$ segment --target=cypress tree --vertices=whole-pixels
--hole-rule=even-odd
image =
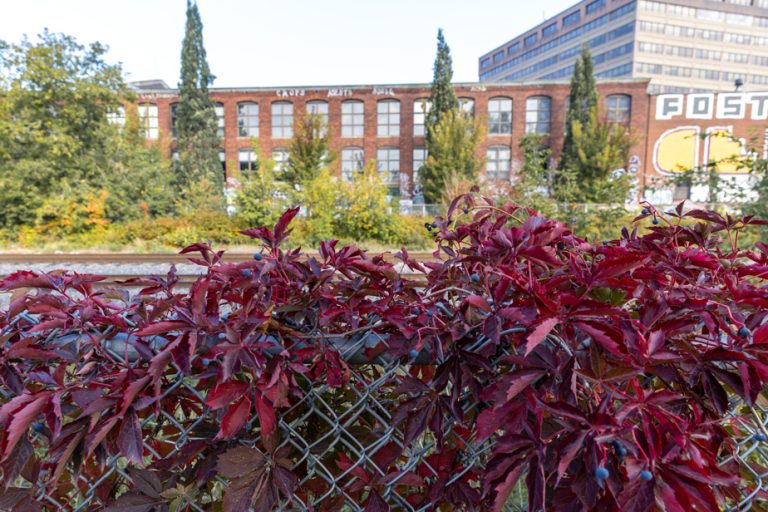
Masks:
[[[457,96],[451,83],[453,73],[452,68],[452,60],[449,47],[445,41],[442,29],[439,29],[437,39],[437,52],[434,65],[430,99],[431,105],[427,114],[425,122],[427,144],[432,138],[432,132],[434,127],[438,124],[445,113],[458,110],[459,104]]]
[[[592,110],[597,107],[598,98],[594,73],[594,66],[588,45],[584,44],[575,65],[570,85],[569,105],[566,117],[566,130],[561,163],[562,168],[568,167],[574,160],[578,159],[577,148],[574,147],[573,132],[573,122],[578,121],[582,128],[586,128],[590,122]]]
[[[179,101],[176,108],[176,129],[180,160],[177,170],[177,182],[180,193],[187,192],[192,188],[196,190],[206,190],[214,197],[222,196],[224,177],[218,155],[220,142],[217,133],[217,118],[213,104],[208,95],[208,88],[213,82],[214,78],[207,63],[202,32],[203,27],[197,5],[187,0],[186,26],[181,55],[181,74],[179,86]]]

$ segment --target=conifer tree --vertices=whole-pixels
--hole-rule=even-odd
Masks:
[[[330,134],[323,119],[320,115],[308,113],[297,124],[296,131],[290,142],[288,157],[285,167],[283,179],[292,184],[300,184],[315,179],[320,173],[321,169],[325,168],[332,164],[336,157],[336,153],[330,150]]]
[[[222,196],[224,177],[218,155],[220,142],[217,133],[217,118],[213,104],[208,95],[208,88],[213,82],[214,78],[207,63],[202,32],[203,27],[197,5],[187,0],[186,26],[181,55],[181,77],[179,85],[179,99],[176,112],[176,129],[180,160],[177,170],[177,182],[179,191],[184,193],[194,185],[195,189],[207,189],[213,197]]]
[[[566,130],[561,163],[561,168],[567,168],[570,164],[578,159],[578,150],[574,147],[572,130],[574,121],[579,121],[582,128],[588,128],[591,112],[597,106],[598,98],[594,73],[594,66],[589,48],[585,43],[575,64],[574,73],[571,80],[568,110],[566,114]]]
[[[426,136],[428,143],[432,138],[432,129],[438,124],[445,113],[458,110],[459,104],[456,94],[451,82],[453,73],[452,68],[452,60],[449,47],[445,41],[442,29],[439,29],[437,39],[437,51],[434,65],[430,99],[431,104],[425,120]]]

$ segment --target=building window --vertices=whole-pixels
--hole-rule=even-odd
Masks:
[[[521,46],[520,42],[519,41],[512,44],[509,48],[508,46],[507,53],[508,55],[512,55],[520,50]]]
[[[285,172],[285,166],[289,156],[289,151],[285,148],[276,148],[272,150],[272,159],[275,164],[274,171],[279,174]]]
[[[471,98],[459,98],[459,102],[460,108],[462,112],[467,114],[471,117],[474,117],[475,112],[474,107],[474,100]]]
[[[222,170],[226,177],[226,172],[227,168],[226,163],[226,154],[224,150],[220,149],[218,153],[219,159],[221,164]]]
[[[214,109],[217,119],[217,136],[220,138],[224,138],[225,134],[225,123],[224,104],[216,102],[214,105]]]
[[[257,168],[257,156],[256,152],[252,149],[240,149],[238,154],[239,158],[239,169],[244,172],[255,171]]]
[[[413,166],[414,178],[420,168],[425,164],[427,157],[428,153],[425,147],[415,147],[413,150]]]
[[[363,137],[364,133],[364,103],[358,100],[342,101],[342,116],[341,131],[342,137]]]
[[[492,58],[493,58],[493,62],[496,63],[502,60],[504,56],[503,50],[499,52],[495,53]]]
[[[400,135],[400,102],[396,100],[382,100],[377,103],[377,135],[380,137],[395,137]]]
[[[576,11],[572,13],[567,15],[562,19],[562,23],[563,27],[569,26],[574,24],[578,22],[580,19],[580,11]]]
[[[107,122],[112,125],[115,125],[121,127],[125,125],[125,111],[124,106],[120,105],[110,109],[107,113]]]
[[[259,137],[259,105],[254,102],[244,102],[238,104],[238,137]]]
[[[587,15],[592,14],[604,8],[606,4],[605,0],[596,0],[587,5],[585,11]]]
[[[377,151],[377,169],[380,174],[382,182],[390,186],[390,195],[397,195],[394,189],[396,186],[399,192],[400,153],[399,148],[379,148]]]
[[[358,147],[348,147],[341,150],[341,162],[342,180],[346,182],[351,181],[355,173],[363,169],[364,159],[363,149]]]
[[[307,110],[308,114],[320,116],[327,127],[328,123],[328,102],[320,100],[314,100],[307,103]]]
[[[172,138],[177,139],[177,108],[179,104],[175,103],[170,105],[171,124],[171,128]]]
[[[272,113],[272,138],[291,138],[293,135],[293,104],[289,102],[274,102],[271,107]]]
[[[486,162],[486,175],[489,180],[500,181],[509,181],[510,176],[511,150],[509,146],[492,146],[487,149]]]
[[[414,101],[414,136],[426,136],[425,123],[426,116],[431,106],[431,102],[426,99],[418,99]]]
[[[628,124],[630,120],[631,110],[631,98],[629,95],[621,94],[612,94],[614,95],[609,95],[605,98],[606,114],[606,120],[611,123]]]
[[[156,104],[148,103],[138,104],[138,110],[140,125],[143,130],[145,137],[149,139],[157,139],[159,135],[158,108]]]
[[[535,44],[537,41],[538,34],[534,33],[526,37],[523,41],[524,48],[525,47],[529,47]]]
[[[498,97],[489,99],[488,108],[488,112],[489,134],[511,134],[512,110],[512,98]]]
[[[487,68],[490,64],[490,59],[488,58],[484,58],[481,62],[481,68]]]
[[[533,96],[526,99],[526,133],[531,133],[546,134],[550,133],[551,107],[551,98],[546,96]]]
[[[548,37],[555,34],[557,31],[557,24],[556,22],[547,26],[542,29],[542,37]]]

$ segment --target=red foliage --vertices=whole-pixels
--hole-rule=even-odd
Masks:
[[[469,195],[456,198],[446,218],[437,219],[435,261],[417,263],[403,250],[398,256],[406,267],[426,272],[426,283],[406,280],[382,257],[326,241],[316,258],[282,248],[297,210],[289,210],[272,230],[260,227],[243,233],[264,243],[264,257],[247,263],[227,264],[205,243],[187,248],[207,270],[187,291],[179,291],[175,272],[124,284],[145,287],[133,298],[123,289],[93,288],[101,278],[76,274],[19,272],[0,282],[0,290],[15,292],[1,319],[0,385],[7,398],[0,409],[0,468],[6,489],[0,500],[8,510],[39,509],[43,501],[16,483],[22,477],[61,502],[77,490],[69,473],[96,481],[112,457],[123,456],[131,465],[132,489],[115,500],[117,474],[98,485],[92,510],[101,502],[117,510],[164,510],[172,501],[191,499],[218,474],[231,480],[223,501],[224,510],[270,510],[289,495],[321,494],[331,489],[323,479],[309,479],[299,454],[278,439],[280,416],[300,405],[309,386],[343,390],[350,385],[350,367],[337,350],[338,339],[374,333],[388,342],[366,348],[366,356],[411,363],[416,353],[419,364],[388,376],[392,423],[402,430],[404,443],[386,443],[372,459],[381,472],[369,472],[349,457],[341,443],[324,468],[357,478],[345,491],[367,511],[389,510],[387,489],[393,488],[414,507],[499,511],[519,480],[524,478],[530,510],[717,511],[754,485],[740,476],[739,461],[728,457],[745,434],[729,412],[729,396],[754,405],[768,378],[768,246],[760,243],[752,250],[722,249],[721,238],[736,241],[740,230],[758,221],[700,211],[647,214],[664,220],[644,235],[624,230],[621,239],[593,245],[574,236],[565,225],[512,204],[494,206],[487,200]],[[406,448],[426,436],[437,440],[434,451],[414,467],[399,467]],[[486,438],[494,441],[484,466],[466,467],[460,450]],[[180,440],[181,431],[167,426],[158,434],[162,411],[181,419],[200,418],[192,440]],[[320,504],[318,510],[336,510],[341,502],[337,498]],[[460,404],[468,398],[478,406],[467,409]]]

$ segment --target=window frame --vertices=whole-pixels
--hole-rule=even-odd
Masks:
[[[238,134],[238,138],[244,138],[259,137],[260,109],[259,103],[254,101],[237,102],[237,112]],[[255,114],[251,112],[244,112],[244,109],[255,106]],[[255,125],[252,123],[255,117]]]
[[[158,106],[156,103],[148,102],[142,102],[137,105],[139,124],[143,131],[144,136],[146,139],[157,140],[159,137],[159,117]],[[143,108],[145,112],[141,112]],[[154,115],[150,115],[153,111]]]
[[[511,170],[512,150],[511,146],[506,145],[494,144],[486,148],[486,178],[494,182],[504,181],[509,182],[511,177]],[[507,152],[507,158],[503,160],[500,157],[502,152]],[[506,169],[500,169],[499,167],[503,162]],[[492,164],[496,167],[494,170],[489,169]],[[494,159],[492,156],[492,152],[495,157]]]
[[[289,101],[273,101],[270,109],[271,117],[271,135],[272,139],[288,139],[293,137],[294,129],[294,119],[295,109],[293,103]],[[290,107],[288,113],[285,112],[286,107]],[[280,123],[276,124],[276,119],[280,119]],[[276,113],[276,107],[279,107],[279,112]]]
[[[341,149],[340,153],[341,175],[343,183],[351,181],[355,173],[362,171],[364,164],[364,151],[363,147],[357,146],[348,146]],[[351,158],[346,158],[348,152],[355,151],[355,154]],[[352,165],[346,165],[350,163]]]
[[[377,101],[377,137],[400,137],[400,132],[401,102],[396,99],[389,98]],[[382,106],[385,106],[386,111],[382,112]],[[396,111],[391,110],[393,106],[396,106]],[[383,118],[386,122],[382,123]]]
[[[552,97],[545,95],[533,95],[526,98],[526,102],[525,133],[535,133],[543,135],[550,135],[551,129]],[[529,118],[532,112],[536,112],[536,118],[533,122]],[[531,109],[531,101],[536,101],[536,108]],[[546,110],[541,108],[542,102],[548,105]],[[542,120],[542,112],[546,112],[546,119]],[[546,130],[541,129],[546,125]]]
[[[512,132],[513,112],[514,106],[513,98],[505,96],[498,96],[488,99],[488,135],[510,135]],[[501,109],[501,105],[506,102],[510,103],[508,110]],[[492,108],[496,105],[500,106],[496,109]],[[505,114],[509,116],[505,119]]]
[[[363,138],[365,135],[365,102],[359,99],[349,99],[341,102],[341,137],[346,138]],[[346,112],[345,110],[346,107],[350,107],[352,111]],[[360,106],[360,110],[358,113],[354,108]]]

